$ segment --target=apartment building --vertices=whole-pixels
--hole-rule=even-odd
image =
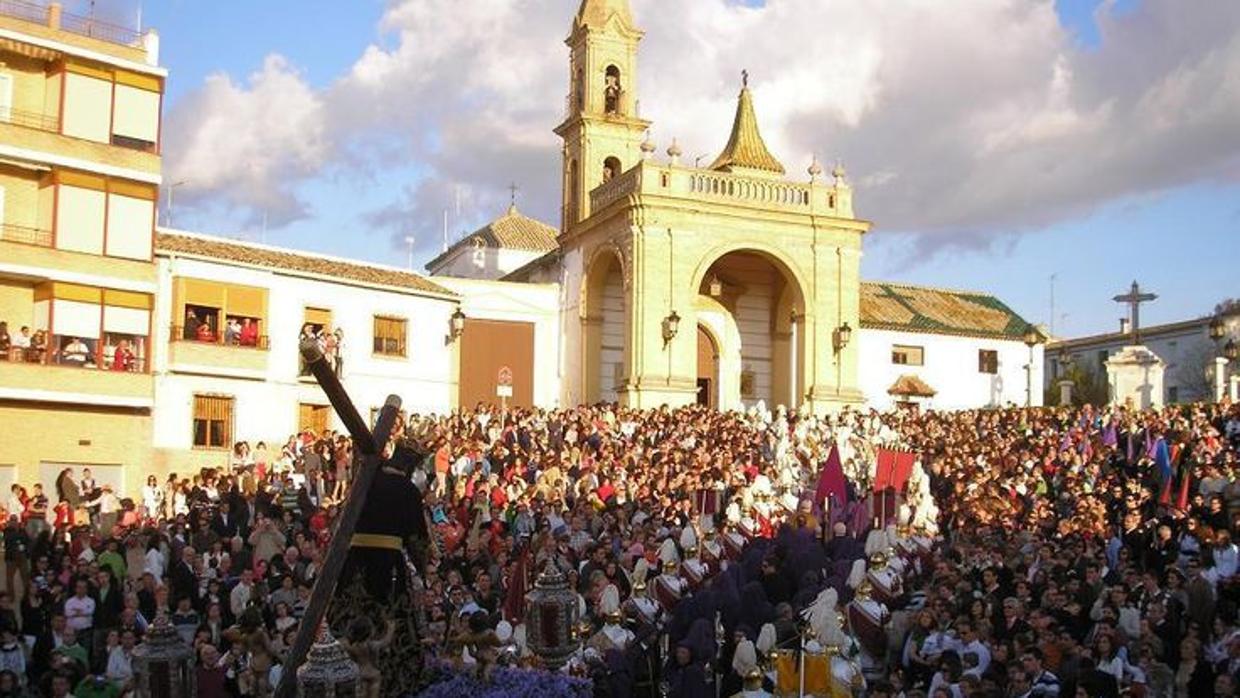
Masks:
[[[16,479],[24,483],[42,481],[49,490],[61,469],[90,467],[97,480],[134,492],[149,461],[154,384],[151,372],[151,316],[156,288],[153,241],[160,172],[160,116],[166,71],[158,66],[158,36],[64,12],[60,4],[6,0],[0,4],[0,314],[8,348],[0,353],[0,433],[26,437],[5,439],[0,454],[0,488]]]

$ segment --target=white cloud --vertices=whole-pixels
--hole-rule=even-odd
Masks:
[[[642,116],[652,119],[660,151],[676,136],[689,158],[716,152],[726,139],[742,67],[751,71],[764,136],[794,177],[800,178],[814,153],[826,163],[843,156],[858,185],[857,210],[886,230],[925,232],[929,244],[984,244],[998,233],[1026,230],[1089,211],[1103,202],[1207,178],[1237,178],[1240,142],[1240,3],[1148,0],[1119,16],[1105,3],[1097,13],[1102,46],[1084,51],[1058,23],[1052,0],[873,0],[770,0],[760,9],[725,0],[632,0],[637,21],[648,33],[642,45],[639,84]],[[501,211],[513,179],[523,186],[523,208],[555,222],[559,193],[559,146],[550,129],[562,118],[568,78],[566,36],[575,4],[559,0],[394,0],[380,23],[386,43],[363,47],[351,69],[326,90],[314,93],[283,60],[273,58],[243,86],[216,75],[170,117],[169,166],[174,176],[190,178],[201,192],[236,205],[279,207],[295,215],[305,208],[291,194],[291,185],[338,165],[380,176],[392,164],[420,163],[428,173],[371,221],[421,226],[423,240],[438,239],[441,209],[459,184],[470,188],[468,203],[479,220]]]
[[[293,194],[293,186],[303,178],[320,173],[329,162],[332,151],[325,122],[325,103],[282,56],[271,54],[243,86],[236,84],[225,74],[210,75],[201,89],[177,106],[168,117],[166,172],[168,181],[186,181],[178,193],[191,203],[197,199],[209,198],[224,199],[279,224],[308,214],[307,205]]]

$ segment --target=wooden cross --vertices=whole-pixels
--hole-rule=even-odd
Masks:
[[[349,551],[351,539],[376,473],[380,469],[384,451],[401,405],[400,397],[393,395],[388,396],[372,433],[368,428],[314,339],[301,343],[301,352],[309,370],[316,379],[352,437],[355,451],[361,458],[343,510],[332,534],[329,548],[293,644],[286,657],[280,682],[274,695],[278,698],[292,698],[295,694],[297,669],[302,665],[324,619]]]
[[[1155,293],[1142,292],[1137,282],[1133,280],[1129,293],[1114,296],[1113,301],[1126,304],[1130,305],[1130,332],[1133,346],[1140,345],[1139,324],[1139,307],[1141,303],[1155,301],[1158,297]]]

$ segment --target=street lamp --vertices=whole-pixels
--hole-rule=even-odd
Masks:
[[[835,334],[835,348],[837,352],[841,351],[849,345],[851,340],[852,329],[846,321],[841,326],[836,329]]]
[[[459,306],[450,317],[450,337],[454,340],[460,337],[464,331],[467,318]]]
[[[679,330],[679,326],[681,318],[675,310],[672,310],[670,314],[664,318],[662,325],[662,335],[664,340],[665,346],[671,342],[677,335]]]
[[[1023,338],[1024,342],[1029,349],[1029,360],[1026,366],[1027,378],[1027,391],[1026,407],[1032,407],[1033,383],[1034,357],[1034,349],[1041,341],[1041,335],[1031,323],[1026,328]]]
[[[1227,359],[1229,362],[1234,361],[1240,356],[1240,347],[1238,347],[1234,339],[1230,339],[1223,347],[1223,357]]]
[[[1216,315],[1211,320],[1208,326],[1209,333],[1209,337],[1213,340],[1217,341],[1223,338],[1225,334],[1225,328],[1222,318]]]

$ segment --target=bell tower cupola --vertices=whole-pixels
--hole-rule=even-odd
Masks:
[[[639,117],[637,93],[637,48],[643,34],[635,25],[628,0],[582,0],[566,42],[570,49],[570,81],[565,119],[554,131],[563,139],[563,182],[562,227],[565,231],[591,215],[589,195],[593,189],[637,164],[642,158],[641,143],[650,124]]]

